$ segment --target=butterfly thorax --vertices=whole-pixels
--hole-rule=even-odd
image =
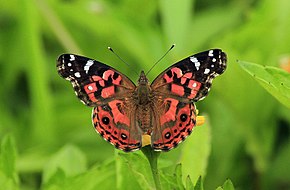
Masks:
[[[150,104],[150,88],[148,80],[145,74],[142,70],[138,81],[138,85],[135,92],[135,96],[137,100],[136,104],[146,106],[149,102]]]

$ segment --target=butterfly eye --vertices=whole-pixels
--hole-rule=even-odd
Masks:
[[[110,119],[107,117],[103,117],[102,120],[103,124],[108,125],[110,123]]]
[[[180,116],[180,120],[183,122],[187,121],[187,117],[189,117],[185,114],[181,114]]]

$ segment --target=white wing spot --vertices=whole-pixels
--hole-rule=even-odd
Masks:
[[[192,87],[194,88],[197,87],[197,83],[193,83]]]
[[[213,50],[210,50],[208,54],[208,56],[212,57],[213,55]]]
[[[70,63],[70,62],[66,65],[70,67],[73,65]]]
[[[192,56],[191,58],[190,56],[190,61],[194,63],[199,61],[197,59],[196,57]]]
[[[191,58],[190,56],[190,61],[193,62],[197,70],[199,70],[200,64],[200,63],[196,57],[192,56]]]
[[[74,61],[75,60],[75,56],[74,55],[70,55],[70,61]]]
[[[216,58],[214,58],[213,57],[212,62],[216,62]]]
[[[79,72],[77,72],[73,75],[75,75],[75,77],[80,78],[81,76]]]
[[[204,72],[204,74],[208,74],[210,71],[210,69],[206,68]]]
[[[70,72],[74,71],[72,70],[74,69],[70,69]]]
[[[85,66],[84,67],[85,72],[88,73],[89,69],[94,63],[94,61],[92,60],[88,60]]]
[[[214,65],[212,63],[211,67],[214,68]]]
[[[93,87],[92,86],[88,86],[88,90],[91,90],[89,91],[93,90]]]
[[[200,64],[200,62],[196,62],[195,65],[196,69],[199,70]]]

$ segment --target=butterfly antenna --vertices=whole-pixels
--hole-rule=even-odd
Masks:
[[[116,56],[124,63],[130,68],[130,65],[125,61],[116,53],[114,51],[111,47],[108,47],[108,51],[109,50]],[[135,71],[137,70],[133,70],[135,73],[136,74],[139,76],[137,72]]]
[[[175,46],[175,44],[172,44],[172,45],[160,59],[154,63],[154,65],[147,71],[146,76],[147,76],[152,69],[167,55]]]

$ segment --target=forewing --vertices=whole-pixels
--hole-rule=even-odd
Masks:
[[[136,87],[132,81],[122,74],[109,66],[95,60],[81,56],[72,54],[63,54],[58,58],[57,63],[58,73],[64,78],[72,83],[73,87],[78,98],[85,104],[89,106],[96,106],[110,101],[116,98],[121,98],[125,96],[130,92],[134,91]]]
[[[226,68],[226,60],[227,62],[226,54],[219,49],[213,49],[203,52],[202,52],[186,58],[176,63],[167,69],[156,78],[153,82],[151,86],[154,91],[160,95],[178,97],[191,100],[195,102],[204,98],[208,93],[212,83],[213,79],[224,72]]]

